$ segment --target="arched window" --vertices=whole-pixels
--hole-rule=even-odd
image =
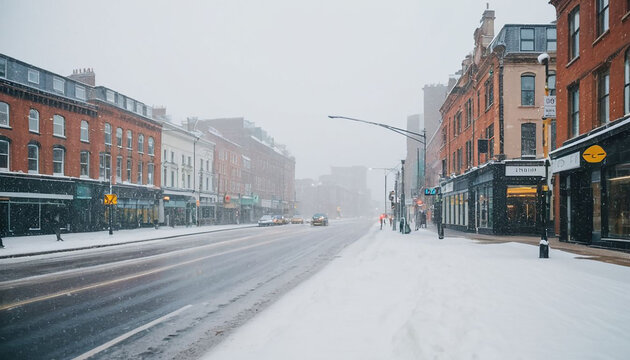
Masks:
[[[63,148],[59,147],[55,147],[54,149],[53,147],[53,175],[64,175],[65,155],[65,151]]]
[[[39,173],[39,147],[35,144],[29,144],[28,147],[28,172],[31,173]]]
[[[523,74],[521,77],[521,106],[535,106],[535,76],[532,74]]]
[[[34,109],[30,109],[29,114],[29,131],[37,133],[39,133],[39,113],[38,111]]]
[[[127,130],[127,149],[132,150],[132,132],[131,130]]]
[[[112,128],[110,124],[109,123],[105,123],[104,130],[105,145],[111,145],[112,143]]]
[[[123,131],[122,128],[117,128],[116,133],[116,137],[117,145],[120,149],[122,146]]]
[[[53,119],[53,134],[54,136],[63,137],[65,138],[65,119],[63,116],[54,114]]]
[[[153,137],[149,137],[148,140],[148,154],[152,156],[154,155],[154,141]]]
[[[89,124],[86,120],[82,120],[81,123],[80,136],[80,140],[85,142],[89,142]]]
[[[137,147],[138,145],[138,151],[139,153],[143,153],[144,151],[144,136],[143,134],[139,134],[138,137],[138,142]]]
[[[0,102],[0,126],[7,127],[11,126],[10,125],[9,118],[9,107],[8,103]]]

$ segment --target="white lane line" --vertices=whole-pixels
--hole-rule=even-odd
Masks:
[[[79,356],[74,358],[74,360],[82,360],[87,359],[111,347],[140,332],[150,328],[160,323],[165,321],[170,318],[175,316],[187,309],[193,305],[187,305],[177,310],[159,318],[124,334],[108,342],[85,353]]]

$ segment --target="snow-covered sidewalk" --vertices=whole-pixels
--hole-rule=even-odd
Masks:
[[[461,238],[437,239],[434,233],[422,230],[406,235],[375,227],[368,235],[347,248],[324,269],[280,299],[226,339],[205,357],[209,360],[226,359],[548,359],[627,359],[630,352],[630,268],[596,261],[577,259],[576,255],[552,249],[549,259],[538,259],[538,247],[518,243],[484,244]]]
[[[134,242],[168,238],[182,235],[218,231],[240,227],[248,227],[255,226],[255,224],[244,224],[240,225],[226,225],[191,227],[178,227],[174,228],[168,227],[131,229],[114,231],[110,236],[107,230],[96,232],[74,233],[61,234],[63,241],[56,241],[55,234],[31,236],[7,237],[2,239],[5,248],[0,250],[0,258],[65,251],[103,246],[109,246]]]

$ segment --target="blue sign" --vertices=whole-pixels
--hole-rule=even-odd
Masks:
[[[425,188],[424,191],[424,195],[428,196],[432,196],[439,195],[440,193],[440,187],[435,187],[433,188]]]

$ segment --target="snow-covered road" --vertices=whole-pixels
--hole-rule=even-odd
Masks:
[[[625,359],[630,353],[630,268],[590,260],[576,259],[575,255],[551,249],[550,259],[538,259],[538,247],[518,243],[484,244],[461,238],[437,239],[434,233],[424,230],[405,235],[376,227],[366,237],[350,246],[323,270],[293,290],[237,331],[206,355],[207,359],[526,359]]]

